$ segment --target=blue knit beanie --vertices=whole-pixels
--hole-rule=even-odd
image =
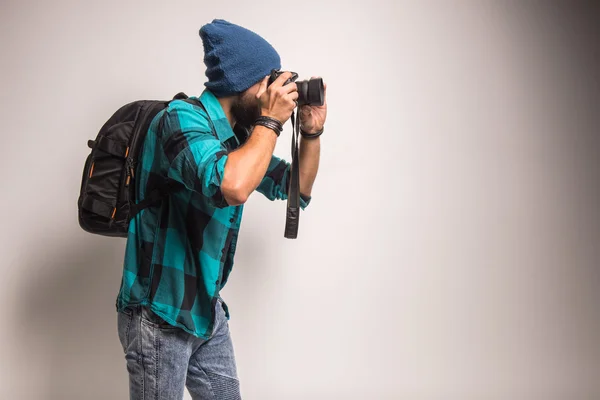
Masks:
[[[239,93],[244,91],[261,80],[270,73],[273,68],[281,69],[280,58],[277,52],[267,41],[257,34],[245,28],[221,19],[214,19],[211,23],[203,25],[199,32],[203,42],[204,52],[204,62],[207,68],[205,73],[209,81],[204,84],[217,97],[223,97]]]

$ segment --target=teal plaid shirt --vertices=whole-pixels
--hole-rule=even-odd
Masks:
[[[137,168],[136,190],[139,203],[166,177],[184,188],[172,194],[158,206],[144,209],[130,221],[121,284],[115,307],[119,311],[130,305],[146,305],[167,322],[199,337],[210,338],[213,328],[215,303],[232,270],[238,234],[242,218],[243,205],[229,207],[220,189],[228,154],[241,145],[216,97],[206,88],[199,98],[209,115],[199,106],[180,100],[174,100],[151,121]],[[267,171],[257,190],[271,200],[287,198],[290,163],[273,155]],[[312,198],[301,194],[301,209],[305,208]],[[228,319],[230,313],[225,305]]]

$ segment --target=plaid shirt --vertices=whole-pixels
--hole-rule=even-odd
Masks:
[[[241,145],[216,97],[206,88],[199,98],[209,115],[199,106],[180,100],[173,101],[153,119],[150,125],[137,168],[136,190],[139,202],[166,176],[184,188],[172,194],[157,207],[145,208],[130,221],[121,285],[116,302],[116,308],[119,312],[129,305],[146,305],[167,322],[199,337],[208,338],[212,335],[214,316],[214,305],[231,272],[244,205],[229,206],[220,189],[228,153]],[[267,171],[257,190],[271,200],[287,198],[290,164],[273,155]],[[301,209],[305,208],[312,198],[301,195]],[[230,313],[225,305],[228,319]]]

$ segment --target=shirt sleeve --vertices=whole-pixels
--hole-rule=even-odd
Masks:
[[[183,184],[189,190],[202,194],[213,207],[220,208],[228,206],[221,190],[221,186],[228,154],[226,149],[212,132],[207,117],[190,109],[171,109],[163,115],[161,129],[163,136],[163,148],[169,163],[167,177]]]
[[[266,173],[256,190],[272,201],[276,200],[286,200],[288,197],[288,189],[291,164],[284,160],[273,155],[270,162]],[[304,210],[309,204],[311,200],[311,196],[306,196],[300,193],[300,207]]]

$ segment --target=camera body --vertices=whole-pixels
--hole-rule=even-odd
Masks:
[[[284,86],[291,82],[295,82],[297,86],[299,95],[298,100],[298,106],[307,105],[311,105],[322,106],[324,103],[324,87],[322,78],[312,78],[307,81],[296,81],[298,74],[290,71],[292,73],[292,77],[287,80],[283,85]],[[284,71],[273,69],[270,75],[267,86],[271,85]]]

